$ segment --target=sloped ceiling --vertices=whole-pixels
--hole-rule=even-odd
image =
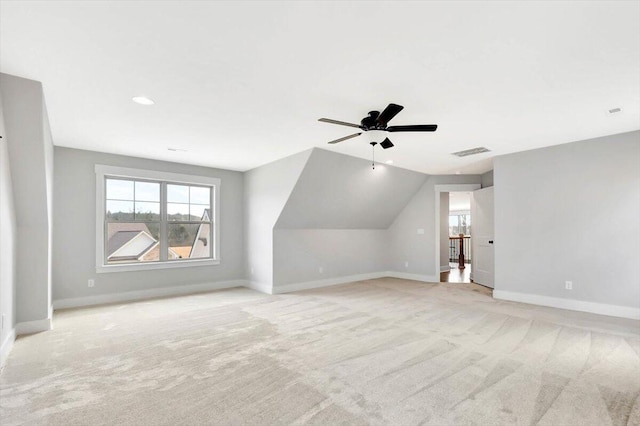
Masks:
[[[386,229],[427,179],[428,175],[378,163],[373,171],[371,161],[361,159],[320,149],[314,149],[274,228],[285,229]]]

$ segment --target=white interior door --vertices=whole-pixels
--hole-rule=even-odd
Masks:
[[[494,194],[493,187],[486,188],[473,191],[471,199],[471,219],[472,223],[471,230],[472,256],[472,278],[474,282],[494,289]]]

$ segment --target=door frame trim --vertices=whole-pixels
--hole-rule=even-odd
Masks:
[[[434,271],[440,271],[440,193],[445,192],[472,192],[478,189],[481,189],[481,184],[441,184],[437,185],[434,185],[435,195],[435,262],[435,266]],[[439,280],[439,273],[438,275],[438,282]]]

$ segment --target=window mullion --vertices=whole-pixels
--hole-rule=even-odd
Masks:
[[[210,255],[211,259],[217,259],[218,255],[217,250],[217,244],[215,244],[215,237],[216,239],[215,230],[215,223],[219,219],[215,215],[215,210],[214,201],[216,196],[217,186],[212,186],[210,190],[209,209],[209,240],[211,244]]]
[[[168,260],[168,237],[167,214],[167,205],[166,201],[167,197],[167,185],[166,181],[161,183],[160,206],[160,233],[159,237],[160,243],[160,261],[163,262]]]
[[[133,219],[134,223],[137,219],[136,210],[136,182],[137,181],[133,180],[133,201],[132,199],[133,205]]]
[[[102,208],[103,228],[102,232],[103,238],[103,242],[102,240],[103,245],[102,258],[103,264],[107,264],[108,250],[108,223],[107,225],[108,220],[106,212],[107,203],[106,199],[107,195],[107,179],[103,177],[102,182],[103,191],[102,204]]]

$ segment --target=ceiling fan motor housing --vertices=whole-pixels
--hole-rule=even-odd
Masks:
[[[370,111],[368,116],[364,118],[361,120],[361,124],[363,128],[363,130],[368,131],[366,130],[381,129],[385,127],[378,127],[377,119],[380,113],[379,111]]]

